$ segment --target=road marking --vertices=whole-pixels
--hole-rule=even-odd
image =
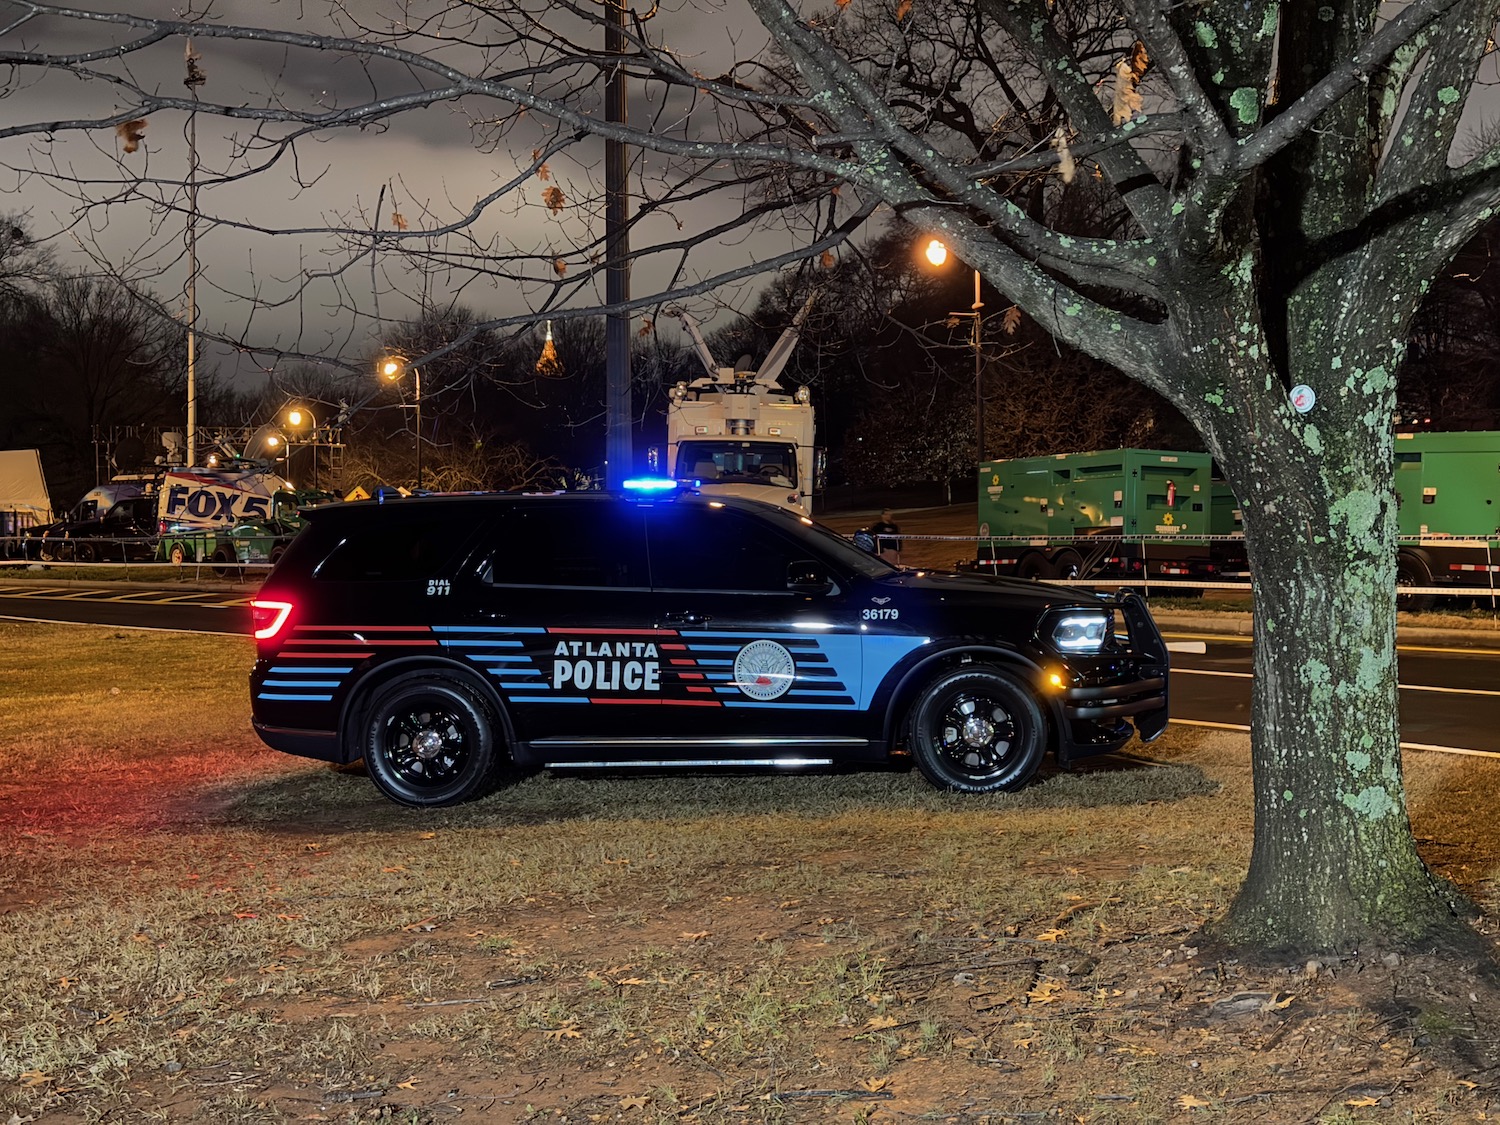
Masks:
[[[1490,758],[1500,758],[1500,752],[1402,741],[1399,746],[1403,749],[1442,753],[1454,755]],[[1252,730],[1249,725],[1174,718],[1170,719],[1170,724],[1248,733]]]
[[[1399,690],[1445,694],[1468,695],[1482,697],[1500,697],[1500,690],[1427,685],[1417,685],[1398,683]],[[1252,673],[1219,670],[1180,668],[1170,668],[1171,672],[1177,674],[1229,678],[1250,679],[1254,677]]]
[[[245,632],[214,630],[172,628],[168,627],[113,624],[75,621],[47,618],[39,618],[0,614],[0,620],[28,623],[36,623],[54,625],[71,625],[119,630],[124,629],[143,631],[236,637],[249,639],[249,634]]]
[[[1434,646],[1398,643],[1396,647],[1399,652],[1478,656],[1500,656],[1500,649],[1472,647]],[[1233,634],[1212,634],[1171,632],[1163,631],[1162,638],[1191,638],[1220,643],[1236,643],[1246,645],[1253,644],[1253,637],[1249,635]]]

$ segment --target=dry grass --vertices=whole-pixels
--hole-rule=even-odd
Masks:
[[[1175,732],[1149,751],[1154,763],[1109,759],[1009,796],[973,800],[935,793],[909,773],[722,778],[530,779],[469,807],[422,814],[388,805],[361,776],[264,752],[249,733],[245,681],[250,642],[70,627],[0,625],[0,803],[0,1118],[47,1120],[448,1120],[461,1110],[484,1121],[1007,1120],[1049,1116],[1096,1121],[1443,1121],[1493,1113],[1496,1095],[1461,980],[1425,981],[1436,961],[1253,967],[1196,950],[1196,928],[1223,907],[1244,871],[1250,830],[1247,745],[1237,736]],[[1500,841],[1485,804],[1500,775],[1487,761],[1417,756],[1408,765],[1414,817],[1430,863],[1489,903]]]

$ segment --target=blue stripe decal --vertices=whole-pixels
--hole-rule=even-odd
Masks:
[[[903,635],[885,635],[870,633],[863,637],[863,677],[860,705],[863,710],[868,708],[875,692],[898,662],[915,650],[931,643],[931,637]]]
[[[258,698],[265,700],[296,701],[313,701],[324,702],[332,700],[332,695],[312,695],[260,692]]]
[[[334,666],[316,665],[273,665],[269,670],[269,674],[323,673],[347,674],[353,670],[353,665]]]
[[[341,685],[342,680],[287,680],[267,679],[263,681],[263,685],[269,687],[282,687],[305,688],[321,687],[336,688]]]
[[[499,648],[516,649],[524,647],[524,642],[518,640],[492,639],[466,639],[462,640],[444,639],[440,642],[444,647],[452,649],[490,649]]]
[[[568,697],[544,695],[540,696],[512,695],[509,702],[525,702],[571,704],[587,704],[592,701],[586,697]],[[525,685],[531,689],[537,685]]]

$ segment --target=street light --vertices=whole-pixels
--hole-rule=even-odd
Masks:
[[[381,377],[392,382],[398,381],[409,369],[412,373],[414,378],[415,398],[416,460],[416,490],[422,489],[422,454],[421,389],[420,370],[403,356],[390,355],[381,358],[377,363],[377,371]]]
[[[317,489],[318,481],[317,425],[314,415],[305,407],[294,405],[288,409],[285,418],[293,437],[305,427],[309,435],[304,444],[310,444],[312,457],[312,488]],[[289,442],[288,457],[290,467],[291,442]]]
[[[971,317],[971,342],[974,354],[976,452],[978,461],[984,461],[984,404],[983,383],[982,314],[983,305],[980,293],[981,278],[978,269],[974,269],[974,300],[970,313],[949,313],[953,317]],[[944,266],[949,254],[948,248],[940,239],[932,238],[925,249],[925,257],[935,266]]]

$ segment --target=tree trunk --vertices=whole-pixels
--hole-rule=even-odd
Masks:
[[[1235,460],[1255,468],[1237,483],[1255,583],[1252,745],[1256,826],[1249,875],[1217,933],[1232,944],[1259,948],[1346,951],[1368,943],[1408,947],[1431,939],[1459,945],[1470,934],[1417,854],[1406,812],[1400,747],[1395,650],[1395,498],[1380,468],[1391,460],[1391,435],[1352,427],[1330,438],[1339,448],[1311,450],[1291,436],[1256,443]]]

